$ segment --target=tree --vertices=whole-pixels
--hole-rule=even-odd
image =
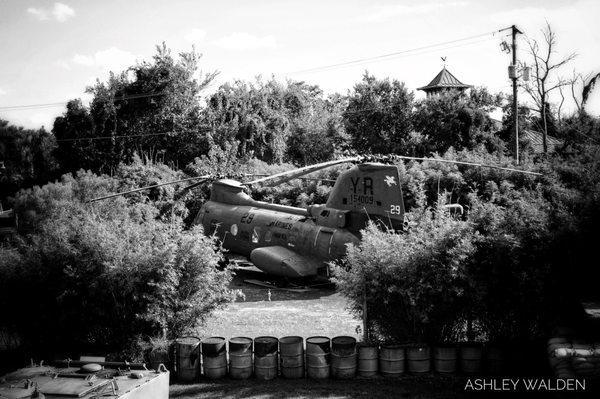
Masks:
[[[253,156],[268,162],[282,162],[289,159],[302,164],[330,159],[335,153],[336,147],[344,145],[345,135],[339,118],[342,101],[337,97],[325,99],[322,91],[319,87],[300,82],[289,81],[282,83],[272,79],[265,83],[258,77],[255,82],[236,81],[232,84],[226,83],[208,99],[204,120],[210,129],[212,142],[224,148],[234,142],[238,142],[237,150],[240,156]]]
[[[236,80],[233,84],[227,83],[221,86],[218,91],[207,100],[207,104],[205,120],[210,130],[211,140],[216,144],[224,148],[227,143],[239,142],[239,154],[243,156],[253,154],[262,160],[282,162],[286,151],[286,142],[290,133],[290,116],[286,109],[286,91],[285,86],[273,79],[267,82],[257,78],[256,82],[252,83]]]
[[[350,137],[353,149],[359,152],[384,153],[406,153],[406,145],[410,140],[410,133],[412,129],[411,114],[413,104],[414,94],[407,89],[404,84],[396,80],[385,79],[379,80],[365,71],[361,82],[357,83],[348,99],[348,105],[343,115],[346,131]]]
[[[151,159],[160,159],[165,162],[181,163],[185,165],[196,157],[208,151],[208,137],[200,123],[200,109],[199,95],[210,83],[218,73],[197,74],[201,54],[194,51],[179,53],[179,59],[175,60],[164,43],[158,49],[151,62],[145,61],[117,74],[111,73],[106,83],[98,81],[86,90],[94,96],[88,110],[76,101],[70,102],[64,115],[56,119],[53,132],[58,139],[74,139],[77,143],[60,141],[59,150],[66,172],[82,167],[88,167],[95,171],[112,172],[122,162],[130,162],[135,152]],[[89,140],[80,140],[81,137],[93,137]]]
[[[346,103],[340,95],[333,95],[326,99],[322,99],[322,93],[320,89],[307,99],[300,114],[292,120],[292,131],[287,144],[288,159],[296,164],[305,165],[323,162],[331,159],[347,148],[349,140],[344,127],[341,115]],[[295,85],[294,90],[302,89],[300,85]]]
[[[57,170],[57,164],[53,152],[57,142],[54,137],[44,129],[33,130],[11,125],[8,121],[0,119],[0,199],[13,194],[20,188],[29,187],[35,184],[41,184],[55,177]]]
[[[528,40],[529,53],[533,60],[532,85],[525,85],[525,90],[532,99],[540,116],[542,128],[543,140],[543,150],[546,154],[548,148],[547,144],[549,109],[549,95],[555,90],[568,84],[568,81],[560,77],[555,76],[558,69],[570,62],[576,57],[576,53],[571,53],[557,61],[553,61],[553,56],[556,52],[556,35],[553,31],[549,23],[547,23],[546,28],[542,31],[544,43],[541,47],[537,40],[533,39]]]
[[[485,144],[489,151],[496,150],[499,144],[492,134],[493,125],[488,113],[492,109],[500,104],[501,96],[491,94],[484,88],[474,88],[468,96],[458,92],[450,92],[428,97],[420,101],[416,105],[413,117],[413,122],[415,130],[423,135],[424,146],[428,152],[444,152],[452,147],[458,150],[465,148],[471,149],[480,144]]]
[[[585,108],[590,95],[595,86],[597,81],[600,77],[600,73],[595,74],[591,73],[584,75],[573,70],[572,78],[567,81],[570,91],[572,99],[576,107],[576,111],[577,115],[582,115],[586,113]],[[564,100],[563,86],[560,86],[559,89],[561,97],[561,102],[559,108],[559,122],[561,119],[560,111]]]
[[[17,332],[24,342],[40,356],[54,356],[58,353],[94,351],[103,352],[118,352],[129,349],[139,337],[160,336],[171,339],[194,331],[210,312],[232,299],[234,293],[227,288],[231,277],[229,270],[217,268],[221,254],[212,239],[204,235],[200,227],[185,229],[177,214],[164,218],[160,216],[160,204],[171,192],[144,193],[145,199],[120,197],[87,204],[90,198],[118,190],[121,184],[136,183],[156,173],[169,174],[164,168],[157,170],[139,165],[118,170],[119,179],[81,171],[76,176],[64,175],[61,181],[17,193],[15,210],[21,215],[32,215],[32,230],[28,236],[18,239],[15,245],[0,247],[0,305],[6,309],[1,325]]]
[[[92,116],[89,110],[82,103],[80,99],[69,101],[66,106],[66,111],[63,115],[56,118],[54,122],[53,132],[58,141],[57,147],[55,151],[55,155],[63,172],[75,171],[79,169],[102,170],[105,165],[106,159],[102,156],[106,142],[90,139],[86,139],[94,136],[94,125]]]

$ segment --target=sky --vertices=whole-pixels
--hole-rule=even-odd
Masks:
[[[59,2],[40,0],[0,0],[0,118],[28,128],[52,127],[54,118],[66,111],[63,103],[74,98],[89,99],[84,90],[97,79],[106,80],[109,71],[120,72],[137,62],[151,59],[157,44],[165,42],[174,54],[194,48],[203,55],[200,66],[203,71],[220,71],[219,75],[207,92],[214,91],[222,84],[235,79],[252,80],[256,77],[299,80],[318,85],[327,93],[348,93],[367,70],[379,78],[402,80],[411,91],[425,85],[442,69],[444,56],[448,70],[464,83],[487,87],[494,92],[512,92],[506,71],[512,56],[501,51],[502,40],[510,42],[509,31],[497,32],[514,24],[525,34],[519,35],[517,56],[524,62],[528,61],[526,40],[541,39],[541,31],[548,21],[557,35],[556,59],[574,51],[579,55],[559,73],[569,78],[575,70],[583,73],[600,72],[600,0],[448,0],[395,1],[387,0],[262,0],[248,1],[154,0],[135,1],[109,0],[63,0]],[[600,116],[600,87],[590,98],[588,112]],[[321,67],[392,54],[398,55],[332,68]],[[573,109],[568,92],[564,109]],[[16,109],[5,108],[24,105],[33,106]],[[527,101],[527,96],[520,91],[520,99]]]

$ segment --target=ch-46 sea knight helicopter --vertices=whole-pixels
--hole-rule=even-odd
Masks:
[[[398,231],[405,228],[405,211],[398,167],[392,162],[400,159],[446,162],[538,175],[538,173],[516,169],[473,163],[430,158],[395,156],[375,157],[357,156],[321,163],[244,182],[228,179],[217,179],[209,175],[196,177],[197,181],[184,189],[189,189],[207,183],[211,183],[210,199],[204,203],[193,223],[202,225],[206,234],[218,237],[224,248],[232,253],[248,257],[257,268],[270,275],[288,278],[303,278],[326,274],[327,263],[345,255],[347,244],[360,242],[360,231],[370,220],[386,228]],[[343,163],[354,164],[338,176],[326,204],[314,205],[303,208],[275,204],[254,200],[247,192],[254,185],[275,186],[311,173]],[[168,182],[90,200],[95,201],[177,182]]]

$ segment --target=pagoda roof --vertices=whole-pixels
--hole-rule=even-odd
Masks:
[[[428,85],[418,88],[417,90],[429,91],[438,89],[447,88],[451,88],[464,89],[472,87],[471,85],[468,85],[461,82],[452,74],[444,67],[437,75]]]
[[[523,129],[521,137],[527,139],[530,143],[532,148],[535,153],[543,153],[543,133],[527,129]],[[562,140],[549,135],[547,135],[547,144],[548,152],[552,152],[558,147],[563,144]]]

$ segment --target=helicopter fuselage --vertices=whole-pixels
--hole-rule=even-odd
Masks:
[[[199,215],[206,233],[210,235],[215,234],[220,240],[224,248],[234,253],[248,257],[258,268],[269,274],[293,278],[315,276],[332,260],[340,258],[346,253],[346,244],[359,242],[358,237],[346,230],[318,225],[316,219],[311,217],[306,209],[296,208],[296,214],[261,207],[261,203],[256,200],[254,206],[235,205],[212,201],[208,201],[203,207]]]
[[[397,166],[372,163],[365,163],[353,167],[341,173],[330,193],[327,204],[310,206],[305,209],[253,200],[246,192],[247,186],[237,181],[225,179],[213,182],[209,201],[203,205],[196,218],[195,223],[202,224],[205,234],[217,237],[226,250],[248,257],[255,266],[268,274],[293,278],[316,276],[329,262],[344,257],[348,244],[358,244],[361,230],[371,221],[394,230],[402,229],[404,221],[404,208]]]

